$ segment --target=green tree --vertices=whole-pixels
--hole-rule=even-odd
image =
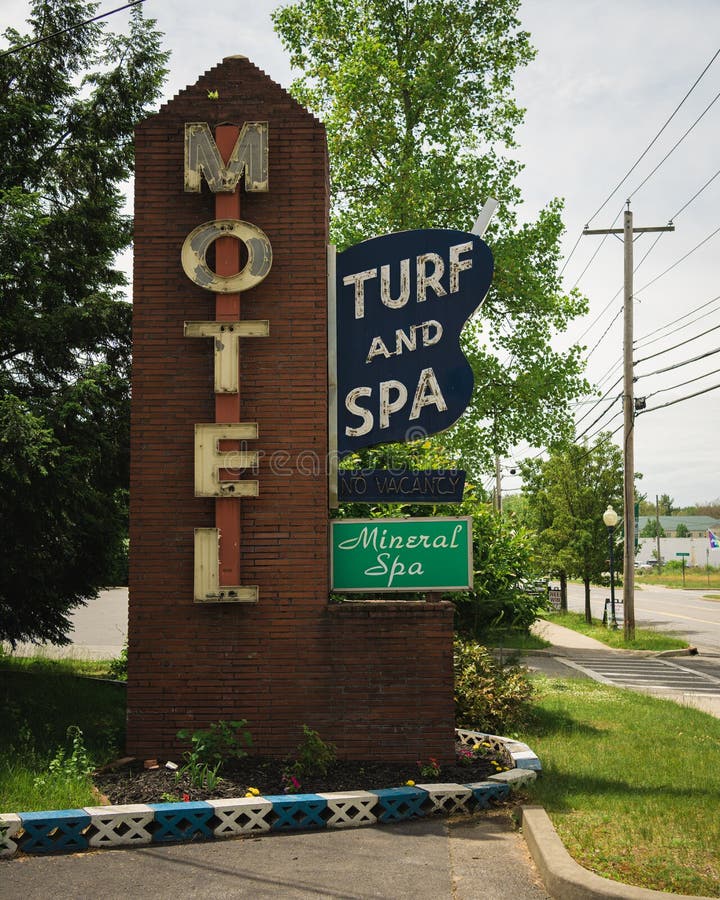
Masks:
[[[515,71],[533,58],[534,52],[517,18],[519,0],[301,0],[273,13],[276,29],[302,75],[292,86],[293,95],[326,122],[332,179],[332,236],[339,249],[378,234],[425,227],[471,228],[481,206],[490,195],[501,203],[487,236],[497,263],[493,284],[483,307],[463,333],[464,348],[476,375],[474,400],[465,417],[443,441],[461,453],[463,463],[475,479],[522,438],[541,446],[566,434],[573,423],[568,403],[586,388],[578,346],[559,354],[551,347],[551,337],[588,308],[576,292],[563,293],[558,272],[561,202],[552,200],[535,222],[519,226],[514,212],[520,198],[515,180],[521,165],[509,155],[523,112],[514,101],[512,83]]]
[[[582,579],[585,587],[585,614],[587,621],[591,622],[590,599],[590,585],[592,581],[600,581],[609,567],[608,533],[602,515],[610,504],[622,519],[623,477],[622,452],[611,442],[609,434],[600,434],[593,444],[568,444],[552,451],[546,460],[534,459],[521,464],[525,495],[528,501],[528,520],[538,533],[538,550],[550,572],[559,575],[567,574]],[[622,560],[622,547],[617,541],[619,529],[615,528],[614,559]]]
[[[675,508],[674,505],[674,499],[667,494],[662,494],[659,499],[658,503],[660,515],[671,516]]]
[[[114,268],[115,256],[131,241],[131,220],[123,214],[122,184],[133,171],[133,129],[159,95],[167,60],[152,20],[144,20],[139,5],[132,10],[128,35],[110,33],[100,22],[81,25],[95,14],[98,5],[77,0],[33,0],[26,35],[10,28],[3,35],[11,52],[0,57],[0,145],[3,163],[0,173],[0,443],[0,639],[67,643],[67,611],[95,596],[99,587],[116,579],[126,533],[130,307],[123,299],[124,275]]]
[[[679,538],[681,537],[685,538],[690,536],[690,533],[686,524],[682,521],[678,523],[678,524],[675,530],[675,536]]]
[[[666,533],[662,525],[658,522],[656,518],[651,518],[646,523],[641,530],[639,536],[642,537],[666,537]]]

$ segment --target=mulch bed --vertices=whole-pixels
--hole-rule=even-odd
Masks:
[[[281,795],[286,793],[283,772],[289,763],[280,759],[249,756],[244,759],[229,765],[221,771],[221,780],[212,791],[194,787],[186,774],[179,774],[165,767],[165,760],[160,760],[158,768],[146,769],[143,760],[128,760],[117,768],[107,767],[96,774],[93,780],[98,791],[113,805],[191,800],[201,800],[244,797],[250,787],[257,789],[261,795]],[[437,776],[423,776],[416,761],[410,761],[406,764],[373,762],[335,761],[324,775],[302,776],[297,793],[314,793],[399,787],[412,780],[418,783],[470,783],[482,781],[511,764],[505,755],[488,751],[489,755],[476,757],[468,763],[442,766]]]

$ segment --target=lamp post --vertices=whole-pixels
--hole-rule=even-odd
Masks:
[[[610,575],[611,609],[611,628],[617,630],[618,626],[616,619],[615,606],[614,571],[614,539],[613,541],[614,530],[618,521],[618,515],[610,504],[603,515],[603,521],[607,528],[608,532]]]

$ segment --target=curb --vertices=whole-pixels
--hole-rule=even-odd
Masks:
[[[30,854],[76,853],[81,851],[245,836],[280,831],[355,827],[395,822],[429,815],[467,813],[490,808],[491,801],[509,798],[512,790],[535,779],[541,768],[540,760],[527,745],[509,738],[456,728],[457,739],[464,744],[489,743],[494,750],[507,752],[513,763],[514,768],[489,776],[485,781],[466,784],[426,784],[365,791],[258,796],[204,801],[88,807],[76,809],[0,814],[0,858],[11,858],[19,853]]]
[[[551,897],[566,900],[642,900],[699,900],[711,900],[711,898],[670,893],[629,885],[602,877],[584,868],[571,857],[561,840],[544,808],[537,806],[521,806],[522,831],[530,853],[539,871],[546,889]]]

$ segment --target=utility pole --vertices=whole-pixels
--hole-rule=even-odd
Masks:
[[[634,484],[635,477],[634,458],[634,420],[635,416],[633,358],[633,235],[639,233],[674,231],[674,226],[671,222],[667,226],[633,228],[633,217],[628,199],[622,229],[584,229],[583,235],[622,235],[624,247],[624,300],[623,407],[624,417],[623,440],[624,480],[624,500],[623,504],[624,538],[623,590],[624,608],[624,636],[626,641],[634,640],[635,634],[634,587]]]
[[[498,513],[502,513],[502,485],[501,464],[500,457],[496,455],[495,462],[495,507]]]

